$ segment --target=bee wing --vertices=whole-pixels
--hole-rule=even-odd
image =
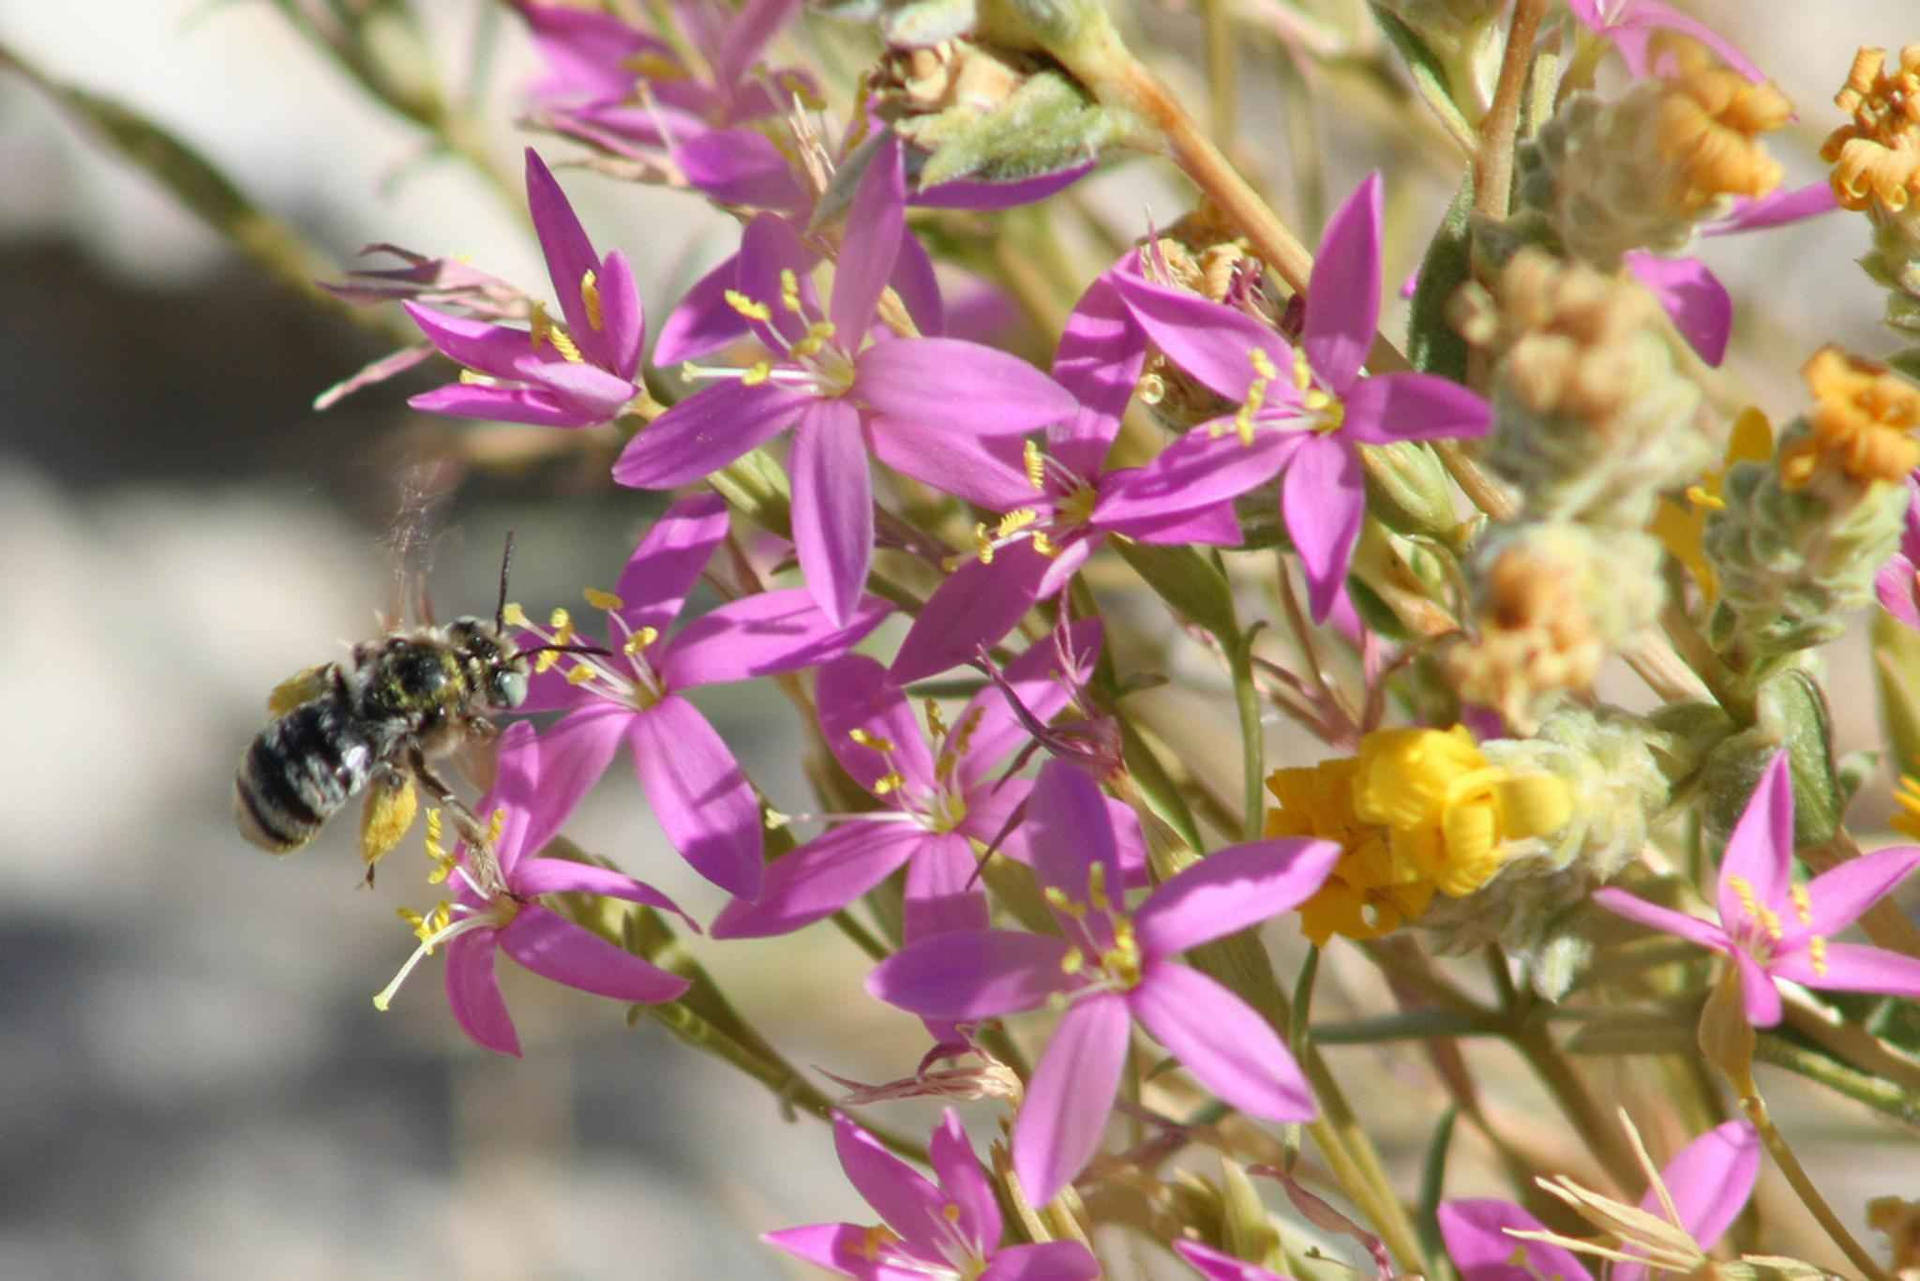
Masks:
[[[429,626],[434,622],[429,593],[429,581],[441,515],[458,481],[458,465],[447,459],[417,461],[401,469],[396,512],[385,537],[392,574],[386,610],[382,618],[383,630],[396,630],[405,624],[410,614],[415,622]]]
[[[371,877],[374,864],[403,841],[414,822],[418,807],[418,796],[412,777],[404,772],[375,777],[369,784],[366,803],[363,808],[360,833],[361,855]]]
[[[321,695],[327,689],[333,664],[322,664],[303,669],[276,685],[269,695],[267,706],[269,717],[278,718]]]

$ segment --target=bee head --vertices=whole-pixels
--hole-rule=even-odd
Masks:
[[[448,626],[448,640],[459,650],[473,684],[489,707],[498,710],[508,710],[521,706],[528,694],[529,665],[526,656],[509,643],[493,621],[464,615]]]

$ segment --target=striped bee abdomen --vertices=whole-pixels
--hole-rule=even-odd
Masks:
[[[254,739],[244,755],[235,782],[235,817],[242,834],[260,848],[277,853],[291,852],[312,840],[326,820],[366,784],[386,753],[377,724],[354,717],[345,685],[337,683],[331,690],[274,720]]]

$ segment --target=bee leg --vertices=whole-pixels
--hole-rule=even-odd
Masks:
[[[409,750],[408,765],[419,785],[437,805],[452,815],[456,828],[467,843],[470,857],[482,886],[491,889],[502,889],[502,882],[488,836],[487,829],[470,808],[430,767],[422,750],[416,746]]]

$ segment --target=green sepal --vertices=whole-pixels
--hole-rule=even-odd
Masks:
[[[1460,524],[1454,505],[1454,491],[1443,464],[1430,444],[1418,441],[1399,441],[1361,448],[1368,512],[1399,534],[1428,537],[1445,542],[1453,538]]]
[[[725,499],[729,506],[765,530],[791,540],[791,498],[788,477],[779,463],[765,449],[756,449],[707,476],[708,484]]]
[[[1458,107],[1444,63],[1415,31],[1378,3],[1370,3],[1369,7],[1383,34],[1400,55],[1421,98],[1440,117],[1443,124],[1456,138],[1471,138],[1476,132]]]
[[[1153,817],[1159,819],[1190,849],[1198,849],[1201,844],[1200,832],[1193,813],[1154,749],[1124,715],[1119,719],[1123,758],[1135,789]],[[1155,879],[1163,879],[1179,869],[1175,867],[1167,870],[1154,866]],[[1148,844],[1150,856],[1157,843],[1150,840]]]
[[[1281,1238],[1251,1178],[1237,1162],[1222,1157],[1223,1176],[1221,1182],[1224,1249],[1235,1257],[1276,1272],[1285,1270],[1286,1260]]]
[[[1410,309],[1406,355],[1415,370],[1437,374],[1464,384],[1467,375],[1469,346],[1452,324],[1448,314],[1450,301],[1471,275],[1471,216],[1474,198],[1472,171],[1468,170],[1423,257]]]
[[[1200,625],[1229,647],[1237,643],[1238,627],[1231,591],[1225,575],[1216,561],[1192,547],[1149,544],[1117,537],[1109,542],[1153,591],[1180,615]]]
[[[1920,777],[1920,632],[1908,627],[1882,610],[1875,610],[1870,626],[1876,692],[1884,738],[1893,757],[1896,773]]]
[[[1437,1212],[1444,1195],[1446,1170],[1452,1136],[1458,1116],[1458,1108],[1450,1105],[1443,1113],[1429,1142],[1423,1163],[1416,1223],[1420,1234],[1423,1255],[1429,1261],[1445,1268],[1446,1274],[1432,1281],[1446,1281],[1454,1274],[1437,1222]]]
[[[1769,681],[1758,697],[1758,725],[1728,738],[1709,753],[1701,772],[1704,832],[1713,848],[1723,846],[1748,804],[1764,772],[1779,750],[1787,750],[1794,800],[1796,849],[1827,843],[1838,830],[1844,813],[1844,794],[1835,775],[1830,754],[1831,721],[1823,693],[1809,675],[1793,668]]]

